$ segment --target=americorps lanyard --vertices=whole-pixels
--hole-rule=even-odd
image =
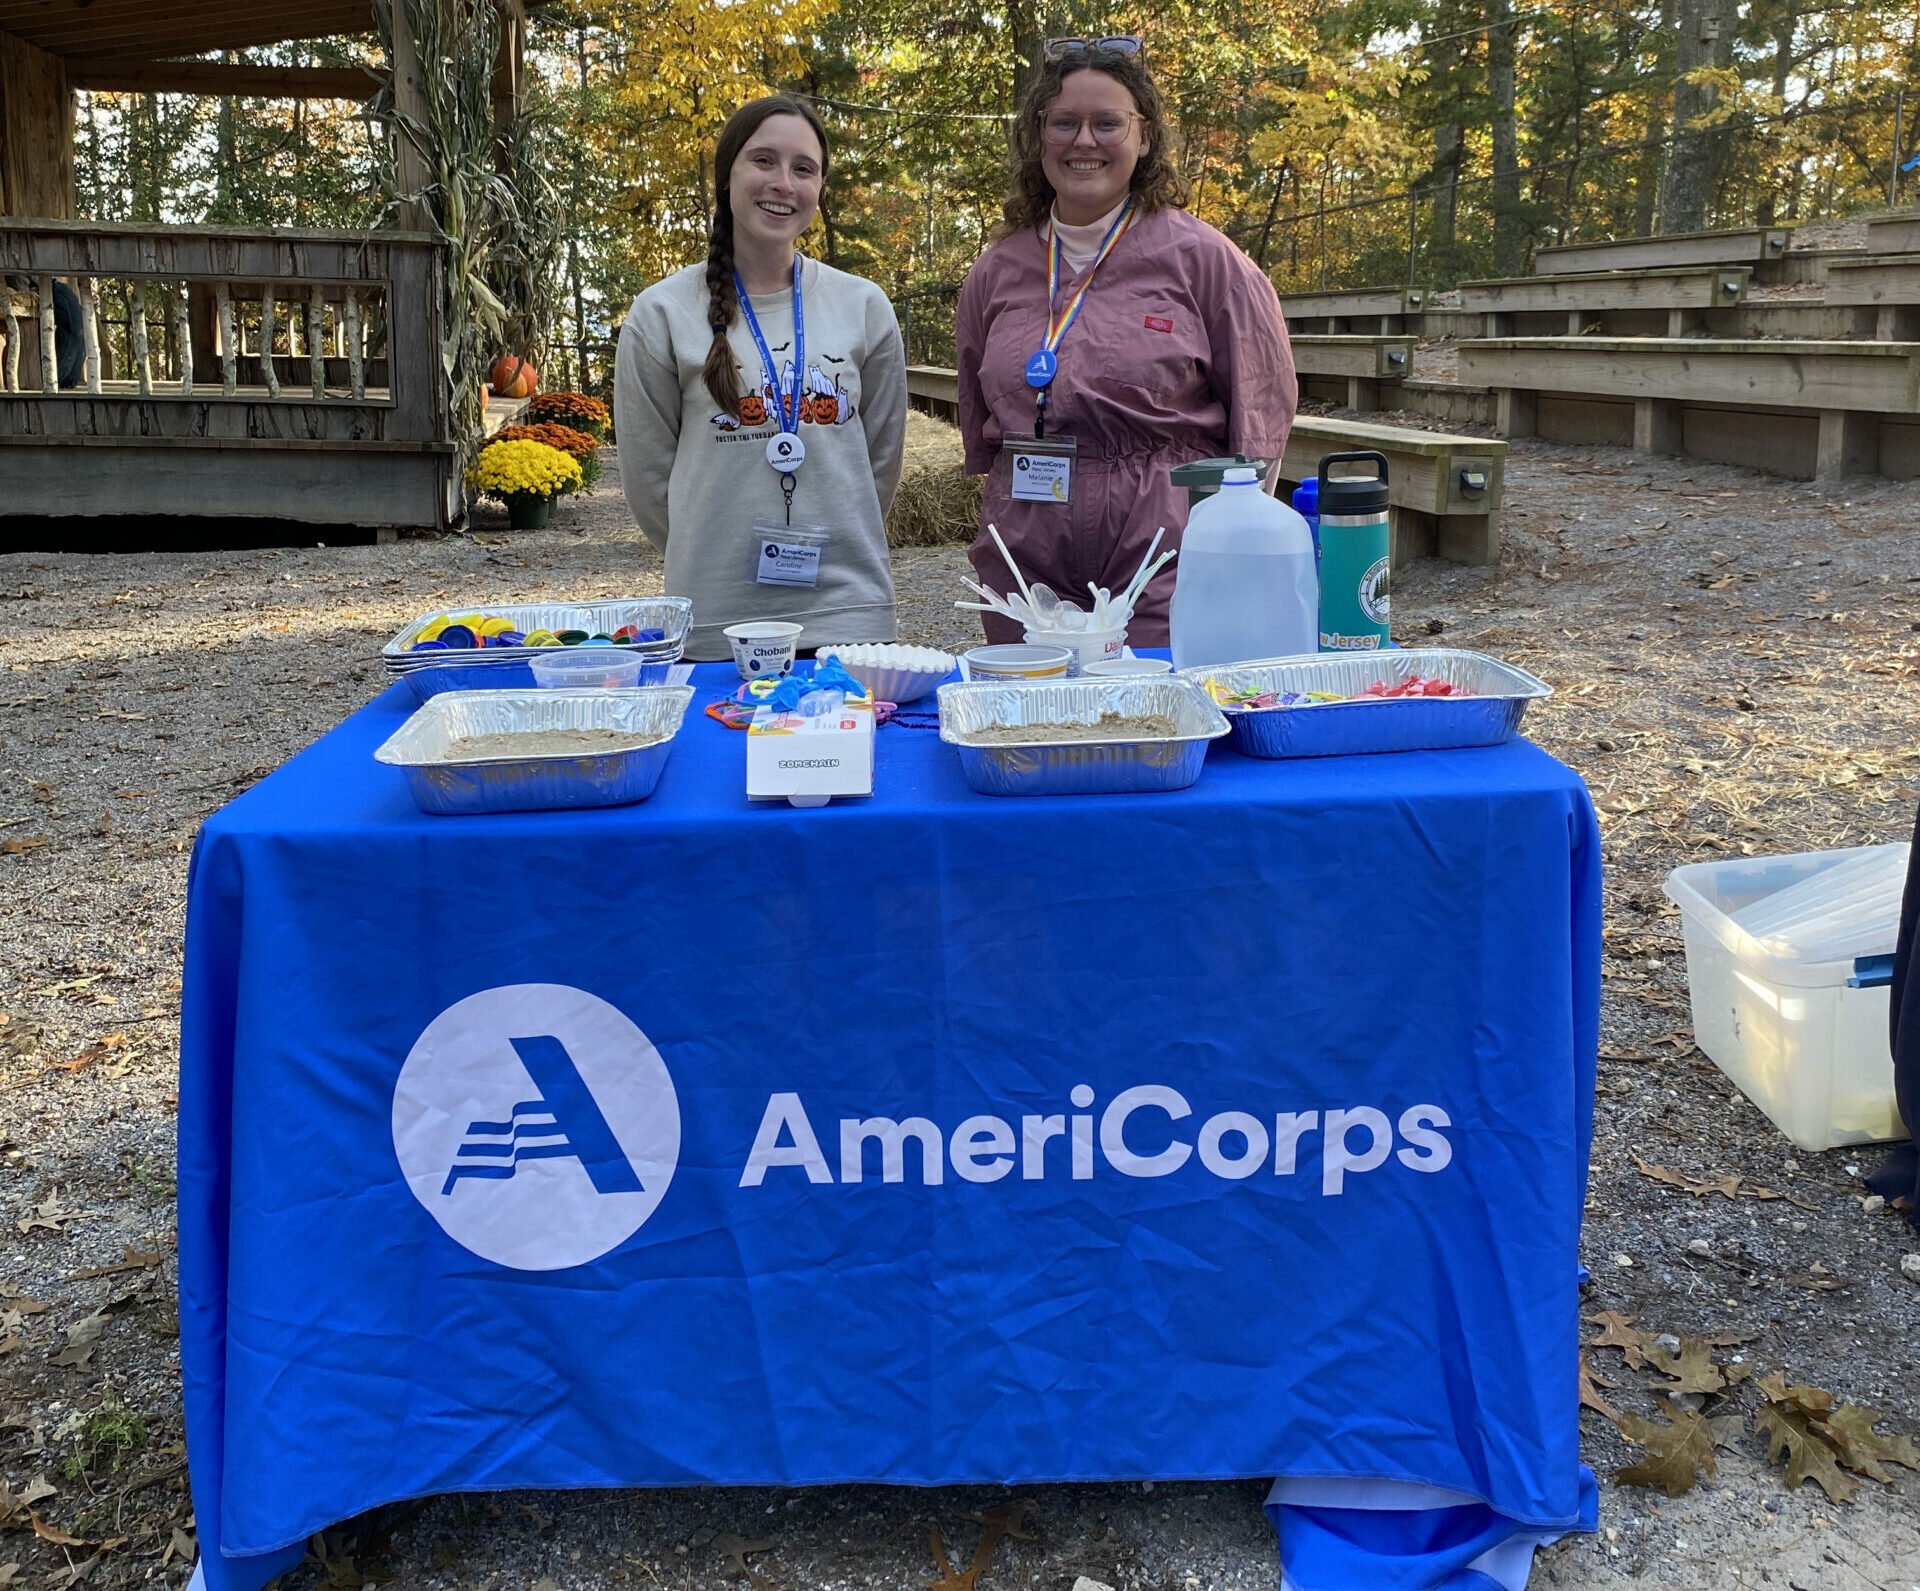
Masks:
[[[751,301],[737,270],[733,274],[737,296],[768,379],[774,383],[780,430],[767,444],[766,454],[769,465],[780,474],[787,521],[790,525],[797,471],[805,460],[805,447],[798,432],[804,383],[806,378],[804,319],[802,297],[802,257],[796,253],[793,266],[794,376],[791,407]]]
[[[1047,393],[1058,371],[1057,349],[1079,313],[1099,267],[1137,215],[1134,200],[1130,197],[1103,239],[1099,249],[1080,282],[1064,305],[1058,303],[1058,288],[1064,252],[1056,225],[1049,226],[1048,322],[1044,345],[1029,358],[1026,371],[1027,383],[1036,390],[1035,438],[1045,438],[1044,422]]]

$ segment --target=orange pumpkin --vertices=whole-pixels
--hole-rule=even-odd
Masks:
[[[537,373],[532,365],[518,356],[502,355],[491,370],[490,383],[495,394],[508,399],[530,398],[537,390]]]

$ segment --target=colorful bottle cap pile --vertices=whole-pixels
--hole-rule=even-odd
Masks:
[[[661,641],[666,637],[664,629],[624,625],[610,633],[593,633],[579,629],[518,631],[512,621],[497,615],[473,613],[436,616],[423,627],[417,640],[408,648],[409,652],[529,647],[544,648],[565,646],[630,645]]]
[[[1217,705],[1241,711],[1299,707],[1354,701],[1421,698],[1456,698],[1472,696],[1478,693],[1442,680],[1415,674],[1398,683],[1376,681],[1355,697],[1320,691],[1298,692],[1237,689],[1211,676],[1203,683]]]

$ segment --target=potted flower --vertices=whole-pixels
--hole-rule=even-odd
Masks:
[[[579,464],[582,474],[582,488],[590,491],[601,477],[602,467],[598,458],[599,444],[593,436],[560,423],[549,422],[536,424],[517,424],[505,426],[493,433],[493,441],[526,440],[540,442],[565,452]]]
[[[525,419],[530,423],[556,422],[604,442],[611,417],[608,406],[602,401],[575,391],[541,392],[532,398],[525,413]]]
[[[469,482],[483,495],[494,497],[508,507],[510,526],[515,529],[539,529],[548,526],[554,497],[580,489],[582,482],[580,466],[566,452],[535,440],[493,441],[483,447],[470,471]]]

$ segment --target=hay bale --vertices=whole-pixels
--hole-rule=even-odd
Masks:
[[[970,545],[978,529],[984,478],[966,476],[957,462],[911,466],[904,471],[885,527],[890,548]]]

